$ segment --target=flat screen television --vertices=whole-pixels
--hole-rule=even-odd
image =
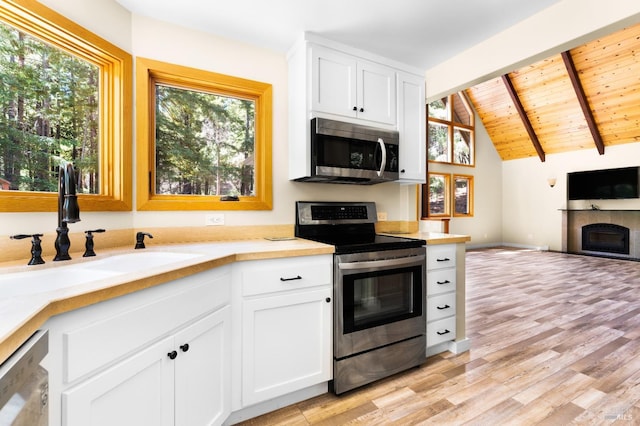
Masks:
[[[627,167],[622,168],[574,172],[567,174],[567,188],[569,200],[618,199],[639,198],[639,173],[640,167]]]

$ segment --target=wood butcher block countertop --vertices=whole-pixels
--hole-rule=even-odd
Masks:
[[[335,252],[333,246],[297,238],[281,238],[271,239],[262,238],[233,241],[207,242],[180,244],[147,245],[145,250],[134,250],[130,247],[101,250],[97,257],[83,258],[78,254],[72,254],[73,260],[33,266],[17,266],[16,262],[0,264],[0,364],[6,360],[10,355],[52,316],[67,312],[224,265],[240,261],[327,254]],[[173,252],[179,260],[163,265],[151,267],[141,262],[140,268],[134,271],[105,277],[98,276],[76,285],[56,285],[56,281],[64,283],[65,270],[72,269],[71,273],[83,272],[91,276],[92,265],[115,256],[126,258],[143,253],[165,253],[168,259]],[[436,233],[415,232],[403,233],[403,237],[424,239],[430,244],[462,243],[470,240],[468,236]],[[51,285],[40,283],[32,292],[28,286],[32,271],[34,276],[55,277]]]
[[[445,233],[431,232],[403,232],[399,233],[393,232],[382,232],[389,235],[420,239],[426,240],[427,245],[447,244],[458,243],[463,243],[467,242],[471,240],[470,236],[466,235],[449,234]]]

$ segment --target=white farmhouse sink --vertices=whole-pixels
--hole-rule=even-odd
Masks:
[[[186,260],[193,259],[204,255],[197,253],[166,252],[156,251],[134,251],[136,252],[107,257],[99,260],[91,261],[87,264],[92,270],[97,269],[111,272],[124,273],[131,273],[141,271],[147,271],[162,268]]]
[[[54,268],[4,274],[0,276],[0,298],[34,294],[61,289],[81,284],[89,283],[95,281],[119,275],[121,273],[102,270],[96,270],[73,265],[75,266]]]
[[[191,253],[161,252],[150,251],[146,252],[136,252],[89,260],[79,263],[34,270],[9,273],[0,275],[0,299],[10,297],[21,296],[59,290],[78,285],[89,284],[106,278],[115,277],[138,272],[152,272],[156,270],[163,270],[176,263],[202,256],[202,254]]]

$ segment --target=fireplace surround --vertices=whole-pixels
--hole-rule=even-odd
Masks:
[[[640,260],[640,210],[612,210],[572,209],[563,211],[562,251],[570,253],[577,253]],[[587,241],[583,241],[583,229],[596,231]]]

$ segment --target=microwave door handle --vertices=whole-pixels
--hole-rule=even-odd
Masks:
[[[382,160],[380,170],[376,173],[379,177],[383,175],[386,165],[386,147],[382,138],[378,138],[378,142],[380,146],[382,153]]]
[[[422,263],[425,261],[425,255],[413,256],[409,258],[400,258],[369,261],[354,262],[338,263],[338,268],[344,270],[353,270],[385,267],[408,266],[417,262]]]

